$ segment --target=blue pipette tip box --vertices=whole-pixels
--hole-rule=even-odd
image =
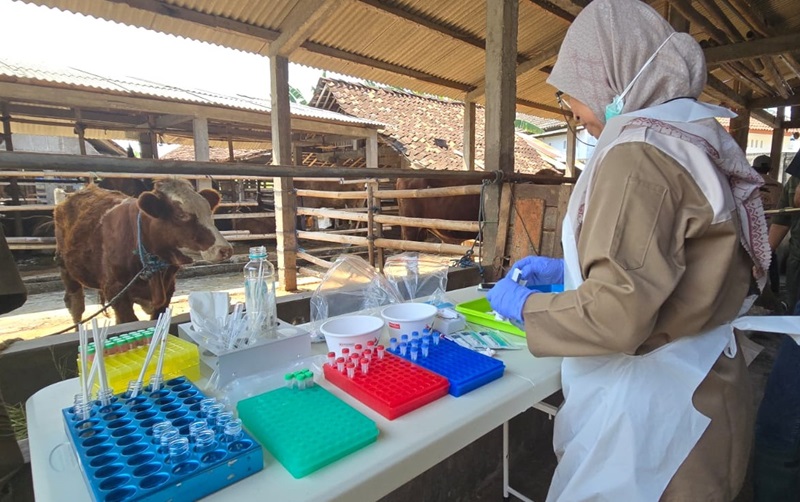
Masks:
[[[396,356],[404,358],[437,374],[446,378],[450,382],[449,393],[456,398],[501,377],[504,372],[505,366],[503,362],[463,347],[442,337],[438,344],[430,344],[428,357],[424,357],[420,351],[416,360],[413,362],[409,351],[403,357],[398,350],[391,352]],[[434,332],[434,336],[439,336],[439,332]]]
[[[250,435],[243,431],[241,439],[231,442],[224,441],[224,434],[217,432],[215,447],[202,453],[194,451],[194,443],[190,443],[191,453],[188,459],[175,465],[153,440],[152,426],[163,421],[170,421],[179,431],[182,436],[188,436],[188,425],[197,420],[201,420],[200,403],[206,396],[183,376],[167,381],[161,390],[154,392],[145,391],[135,398],[127,399],[127,393],[115,396],[110,405],[103,407],[97,401],[92,408],[88,419],[82,420],[72,407],[61,410],[67,434],[75,450],[85,480],[94,501],[136,501],[197,500],[230,485],[263,469],[263,449]]]

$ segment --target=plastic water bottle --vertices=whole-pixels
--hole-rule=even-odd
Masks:
[[[264,246],[250,247],[249,255],[250,261],[244,266],[245,290],[245,303],[247,315],[251,323],[251,327],[257,331],[260,336],[273,337],[275,332],[276,320],[275,271],[273,266],[267,259],[267,252]]]

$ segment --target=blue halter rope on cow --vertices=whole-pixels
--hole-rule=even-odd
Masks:
[[[133,250],[133,254],[138,255],[142,264],[142,270],[138,273],[136,277],[146,281],[157,273],[168,268],[170,264],[163,261],[159,257],[148,252],[143,244],[141,224],[142,214],[140,210],[137,217],[137,250]]]
[[[490,184],[502,181],[502,173],[498,171],[496,181],[487,180],[483,180],[481,187],[479,206],[479,213],[478,217],[479,227],[477,238],[472,243],[471,247],[464,254],[461,258],[452,261],[452,265],[462,268],[466,268],[477,264],[478,271],[482,281],[484,277],[484,270],[481,259],[482,257],[483,233],[485,221],[484,198],[485,188]],[[473,257],[476,244],[478,242],[478,261],[476,263]]]

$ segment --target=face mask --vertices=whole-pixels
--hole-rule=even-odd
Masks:
[[[606,124],[611,119],[621,114],[624,106],[624,98],[638,78],[651,63],[659,52],[676,32],[673,32],[656,50],[650,57],[621,94],[615,96],[610,104],[605,107],[605,118]]]

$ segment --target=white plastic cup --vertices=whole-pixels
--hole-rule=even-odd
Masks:
[[[353,350],[356,344],[366,345],[369,340],[378,341],[385,323],[380,317],[365,315],[353,315],[340,317],[328,320],[320,326],[320,330],[324,336],[329,350],[340,356],[342,348],[347,348]]]
[[[433,305],[422,303],[404,303],[387,306],[383,309],[381,314],[387,325],[391,337],[400,338],[402,334],[410,335],[415,331],[422,333],[425,328],[431,328],[438,309]]]

